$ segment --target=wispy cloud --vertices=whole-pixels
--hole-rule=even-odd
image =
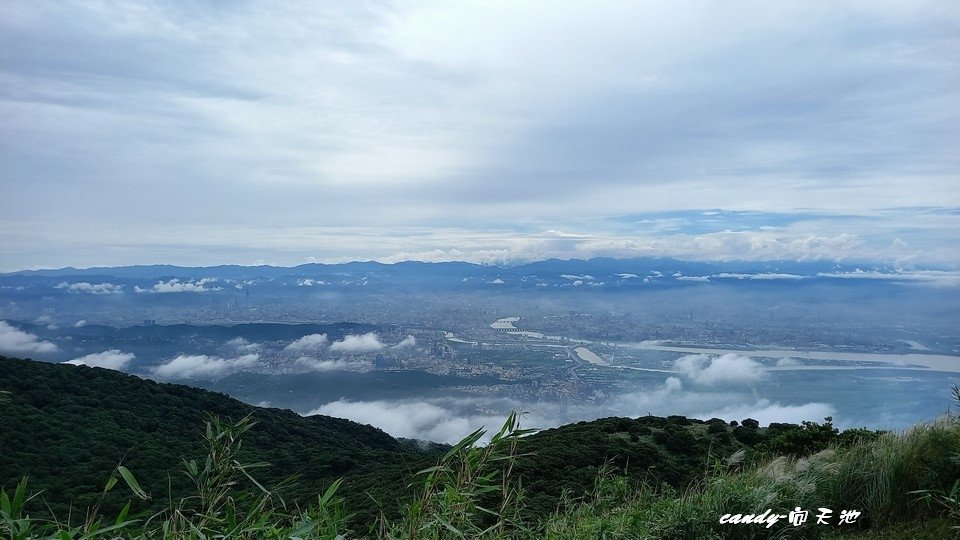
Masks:
[[[775,280],[798,280],[807,279],[810,277],[792,274],[776,273],[761,273],[755,274],[733,273],[721,273],[711,277],[722,279],[741,279],[766,281]]]
[[[320,359],[308,357],[300,357],[294,361],[294,366],[312,371],[339,371],[344,370],[351,371],[368,369],[372,367],[371,363],[366,361],[358,360],[326,359]]]
[[[409,335],[392,347],[395,349],[400,349],[414,347],[416,346],[416,340],[414,336]]]
[[[123,352],[117,349],[113,349],[98,353],[94,353],[64,362],[65,364],[78,365],[84,365],[92,367],[98,367],[116,370],[121,370],[128,366],[131,361],[136,358],[134,354]]]
[[[960,272],[942,271],[916,271],[884,272],[857,270],[852,272],[834,273],[818,273],[819,277],[842,279],[871,280],[878,280],[908,282],[926,284],[936,286],[951,287],[960,286]]]
[[[247,354],[236,358],[226,359],[214,356],[202,355],[180,355],[153,369],[154,375],[167,379],[196,378],[212,378],[222,376],[235,371],[256,366],[259,359],[259,354]]]
[[[468,415],[458,412],[457,408],[441,400],[435,402],[425,401],[352,401],[340,399],[305,413],[305,415],[321,414],[349,419],[381,428],[394,436],[449,443],[453,444],[479,427],[498,428],[505,418],[498,416]]]
[[[243,353],[254,353],[260,351],[262,348],[262,344],[251,342],[242,337],[238,337],[227,341],[224,345],[227,347]]]

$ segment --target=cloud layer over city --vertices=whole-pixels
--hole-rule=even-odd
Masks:
[[[574,404],[568,405],[516,402],[508,399],[440,397],[419,399],[375,400],[370,401],[341,399],[324,404],[303,414],[320,414],[344,418],[378,427],[394,436],[450,443],[454,443],[479,428],[494,432],[501,426],[509,410],[526,411],[523,422],[526,427],[544,429],[568,423],[614,415],[636,417],[649,414],[660,415],[680,414],[703,419],[715,418],[736,419],[753,418],[765,425],[771,422],[799,422],[834,415],[836,411],[830,403],[814,402],[791,404],[756,396],[748,389],[733,390],[687,389],[679,378],[671,376],[658,386],[631,393],[615,395],[602,404]],[[498,409],[505,413],[499,414],[489,412]]]

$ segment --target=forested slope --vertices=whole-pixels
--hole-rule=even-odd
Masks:
[[[159,508],[190,491],[187,478],[180,472],[181,460],[203,457],[203,425],[212,415],[232,422],[250,414],[257,423],[244,437],[240,460],[248,463],[265,462],[270,466],[255,470],[256,478],[269,487],[295,476],[280,492],[293,502],[309,503],[335,479],[345,478],[340,490],[357,524],[372,523],[381,510],[392,517],[412,494],[409,486],[415,472],[435,463],[444,445],[421,446],[397,440],[373,427],[324,416],[304,417],[289,411],[250,406],[225,395],[190,387],[156,382],[105,369],[46,363],[0,357],[0,390],[8,394],[0,402],[0,479],[10,488],[20,477],[29,477],[31,490],[43,490],[43,500],[55,514],[65,514],[71,506],[76,513],[95,503],[107,478],[120,462],[133,471],[151,498],[149,502],[134,501],[133,513]],[[719,466],[728,467],[728,459],[739,452],[736,463],[745,464],[769,455],[805,456],[834,444],[844,445],[861,438],[876,438],[876,434],[862,429],[840,433],[828,423],[776,424],[762,429],[755,421],[694,420],[679,416],[608,418],[545,430],[520,440],[514,473],[524,487],[523,515],[537,519],[554,513],[565,494],[575,499],[592,490],[598,471],[606,467],[636,482],[681,488]],[[127,498],[112,493],[106,507],[123,505]]]
[[[373,502],[362,492],[372,490],[379,498],[394,497],[406,485],[401,478],[410,470],[434,459],[412,445],[405,445],[376,428],[326,416],[303,417],[291,411],[254,407],[224,395],[182,385],[164,384],[105,369],[38,362],[0,357],[0,390],[9,393],[0,406],[0,479],[10,486],[21,477],[29,476],[31,489],[44,489],[43,497],[53,511],[65,514],[70,503],[79,510],[95,502],[110,472],[121,462],[135,474],[152,499],[137,509],[166,504],[168,494],[179,497],[189,489],[186,478],[178,472],[181,458],[201,458],[205,453],[202,440],[206,418],[211,415],[235,421],[249,414],[258,424],[245,435],[241,455],[246,462],[267,462],[271,466],[256,470],[257,479],[270,485],[292,476],[298,477],[286,491],[292,499],[313,500],[317,491],[339,477],[350,477],[342,490],[361,512]],[[383,473],[378,480],[363,481],[375,469]],[[383,479],[393,477],[397,484],[384,486]],[[385,500],[387,506],[395,506],[395,501]]]

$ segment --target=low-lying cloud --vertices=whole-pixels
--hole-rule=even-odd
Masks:
[[[398,343],[392,347],[395,349],[398,349],[414,347],[416,346],[416,340],[414,336],[409,335]]]
[[[221,376],[240,369],[251,367],[256,365],[259,359],[259,354],[247,354],[236,358],[228,359],[205,355],[181,355],[160,366],[154,368],[153,372],[156,376],[169,379],[190,378],[209,378]]]
[[[455,443],[478,428],[486,427],[488,432],[500,428],[506,416],[466,414],[456,411],[463,408],[451,400],[417,401],[351,401],[342,399],[325,405],[304,414],[309,415],[320,414],[348,419],[377,427],[396,437],[412,438],[447,443]]]
[[[678,377],[668,377],[662,384],[652,389],[615,396],[602,410],[591,411],[592,417],[609,416],[611,410],[622,416],[636,417],[647,414],[661,415],[680,414],[697,419],[721,418],[726,420],[755,419],[766,425],[771,422],[785,422],[798,423],[805,420],[817,420],[837,414],[835,408],[828,403],[814,402],[795,404],[784,404],[749,393],[731,391],[727,389],[687,389]],[[604,411],[608,414],[597,414]]]
[[[319,359],[307,357],[301,357],[294,361],[294,366],[312,371],[354,371],[363,370],[371,367],[370,362],[357,360],[327,359]]]
[[[614,416],[634,418],[650,414],[662,416],[680,414],[699,419],[720,418],[727,420],[755,419],[764,424],[772,422],[787,422],[798,423],[805,420],[818,420],[828,416],[836,416],[836,410],[831,404],[819,402],[795,403],[781,403],[756,395],[751,391],[735,391],[730,387],[707,388],[702,386],[687,388],[679,376],[671,376],[655,386],[631,393],[615,395],[602,403],[565,405],[548,402],[520,402],[506,398],[457,398],[449,396],[421,399],[356,401],[344,398],[324,404],[304,414],[321,414],[343,418],[376,426],[394,436],[453,443],[479,428],[484,427],[489,431],[499,429],[510,410],[525,411],[523,427],[543,429],[579,421]]]
[[[775,366],[779,368],[786,368],[795,367],[803,365],[798,359],[790,357],[784,357],[777,360]]]
[[[891,273],[872,271],[865,271],[859,269],[851,272],[837,273],[817,273],[818,277],[838,279],[883,280],[898,282],[910,282],[942,287],[955,287],[960,286],[960,272],[950,271],[928,270],[912,271],[908,272],[904,271]]]
[[[40,339],[34,334],[22,331],[6,322],[7,321],[0,321],[0,352],[16,354],[41,354],[58,352],[59,348],[54,343]]]
[[[752,403],[733,404],[717,408],[711,411],[695,415],[695,417],[703,419],[713,418],[734,419],[752,418],[764,425],[775,422],[799,423],[805,421],[819,421],[827,417],[836,415],[836,409],[831,405],[826,403],[814,402],[796,405],[788,405],[772,402],[767,399],[760,399]]]
[[[151,288],[146,289],[138,286],[135,287],[135,292],[140,293],[172,293],[217,291],[223,289],[220,287],[208,287],[209,284],[217,282],[217,278],[203,278],[199,280],[181,281],[176,278],[166,281],[160,281]]]
[[[317,333],[304,336],[292,342],[284,347],[284,351],[295,351],[316,350],[327,346],[329,341],[326,333]]]
[[[113,349],[98,353],[94,353],[64,362],[64,364],[79,365],[83,365],[117,370],[121,370],[128,366],[131,361],[135,358],[135,354],[123,352],[117,349]]]
[[[243,353],[254,353],[260,351],[263,346],[259,343],[251,342],[242,337],[237,337],[226,342],[225,345],[227,347]]]
[[[797,280],[808,279],[810,276],[805,276],[793,274],[779,273],[762,273],[756,274],[734,273],[720,273],[713,276],[713,277],[721,279],[760,280]]]
[[[58,289],[64,289],[69,292],[78,293],[101,294],[118,294],[123,292],[123,285],[107,283],[92,284],[88,282],[69,283],[65,282],[61,282],[53,288]]]
[[[705,354],[695,354],[683,356],[674,362],[673,369],[695,384],[705,386],[739,384],[747,384],[759,381],[767,375],[765,368],[757,362],[747,357],[730,353],[715,357]]]
[[[384,346],[379,340],[378,334],[371,332],[361,335],[347,335],[341,340],[330,345],[330,350],[335,352],[348,353],[359,353],[374,352],[382,350]]]

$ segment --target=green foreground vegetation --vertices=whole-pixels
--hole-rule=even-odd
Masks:
[[[513,414],[487,444],[480,430],[453,446],[420,446],[396,440],[366,425],[246,406],[224,396],[180,386],[158,384],[106,370],[54,365],[0,358],[0,473],[10,480],[0,494],[0,538],[135,538],[437,538],[960,538],[960,418],[951,414],[901,433],[879,433],[863,430],[839,432],[829,423],[775,424],[763,429],[748,419],[735,426],[716,419],[705,422],[680,417],[597,420],[530,434]],[[720,524],[724,514],[765,514],[784,514],[775,524]],[[177,426],[173,431],[132,414],[148,410]],[[798,507],[812,511],[806,524],[790,524],[786,514]],[[90,444],[97,445],[112,462],[90,466]],[[831,525],[816,525],[817,508],[832,509]],[[861,512],[852,523],[839,524],[844,509]],[[83,487],[89,474],[102,473],[95,487]],[[265,464],[270,456],[289,457],[290,462]],[[179,394],[182,408],[163,410]],[[190,413],[197,426],[178,425]],[[104,391],[113,395],[111,400],[97,400]],[[59,490],[74,488],[68,498]],[[337,468],[353,452],[353,460]]]

